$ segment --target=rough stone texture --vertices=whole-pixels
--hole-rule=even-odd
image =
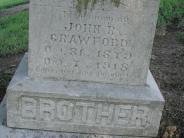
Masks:
[[[138,136],[153,137],[157,135],[158,130],[163,108],[164,100],[150,72],[148,75],[146,86],[127,86],[115,84],[103,84],[89,82],[67,81],[60,81],[36,79],[31,79],[27,74],[27,56],[25,56],[15,74],[7,90],[7,125],[10,127],[24,128],[70,132],[72,132],[118,135],[133,136]]]
[[[122,136],[115,136],[105,135],[87,134],[71,133],[57,132],[44,131],[38,130],[31,130],[25,129],[9,128],[5,125],[6,123],[6,106],[5,101],[7,99],[4,99],[4,100],[0,105],[0,138],[152,138],[150,137],[140,137]]]
[[[102,7],[98,5],[84,16],[77,15],[74,0],[30,0],[30,22],[29,55],[29,75],[33,78],[47,78],[67,80],[75,80],[122,84],[135,85],[144,85],[146,81],[151,53],[152,46],[156,23],[159,4],[159,0],[121,0],[121,3],[118,8],[114,6],[107,0]]]

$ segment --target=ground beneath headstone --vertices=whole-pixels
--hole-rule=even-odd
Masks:
[[[168,30],[170,31],[164,36],[160,37],[156,36],[153,49],[151,64],[151,71],[157,82],[166,101],[165,108],[163,114],[163,118],[161,122],[160,132],[159,136],[161,137],[159,138],[184,138],[184,75],[183,77],[184,71],[184,45],[180,43],[177,42],[177,37],[176,36],[177,32],[172,30]],[[169,137],[168,134],[172,134],[173,132],[173,137]],[[175,128],[176,126],[176,130],[175,132]]]
[[[20,54],[11,56],[4,57],[0,57],[0,102],[5,94],[6,88],[8,86],[9,82],[11,79],[11,78],[13,75],[23,55],[24,54]]]
[[[163,114],[163,118],[161,122],[161,126],[158,138],[171,138],[167,134],[173,135],[172,138],[184,138],[184,76],[183,78],[184,70],[184,45],[176,41],[176,31],[170,30],[163,36],[156,36],[155,39],[152,56],[151,65],[151,70],[157,82],[161,89],[166,101],[165,109]],[[16,55],[4,57],[0,57],[0,99],[1,101],[5,93],[6,88],[11,78],[14,73],[17,66],[23,54]],[[175,127],[177,128],[176,133],[175,131]]]

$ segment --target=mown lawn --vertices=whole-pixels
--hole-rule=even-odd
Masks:
[[[20,4],[28,2],[28,0],[0,0],[0,9],[2,9],[14,6]]]
[[[22,12],[21,12],[15,15],[11,16],[0,17],[0,56],[2,56],[10,54],[15,54],[19,52],[24,51],[26,48],[27,50],[28,40],[28,12],[26,11]]]

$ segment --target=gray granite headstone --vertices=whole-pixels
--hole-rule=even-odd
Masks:
[[[49,78],[67,80],[74,80],[89,81],[120,84],[137,85],[142,85],[146,83],[146,80],[148,71],[151,52],[157,17],[158,8],[159,4],[159,0],[122,0],[117,8],[108,0],[101,6],[97,3],[94,8],[85,14],[79,14],[77,11],[75,2],[78,0],[30,0],[30,29],[29,52],[29,76],[35,78]]]
[[[156,23],[159,4],[159,0],[121,0],[120,5],[116,6],[108,0],[101,6],[98,2],[93,8],[86,11],[82,15],[76,8],[76,0],[30,0],[30,9],[29,50],[22,60],[12,80],[7,89],[7,126],[12,128],[17,134],[21,131],[16,128],[23,128],[23,133],[27,134],[27,129],[34,129],[28,137],[34,137],[32,133],[37,133],[37,130],[60,131],[70,136],[74,132],[76,137],[79,133],[98,135],[107,135],[104,137],[120,136],[124,138],[155,137],[157,134],[164,104],[164,100],[153,77],[149,71],[149,63]],[[0,126],[0,133],[5,128]],[[78,135],[81,137],[87,137],[87,135]],[[50,137],[51,132],[48,132]]]

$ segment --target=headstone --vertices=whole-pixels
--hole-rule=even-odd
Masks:
[[[75,0],[31,0],[30,11],[30,28],[29,59],[29,76],[35,78],[48,78],[68,80],[95,81],[93,82],[115,83],[133,85],[142,85],[146,83],[147,76],[152,46],[156,23],[159,1],[160,0],[121,0],[121,4],[117,7],[107,0],[106,1],[103,6],[95,5],[96,7],[91,11],[84,15],[79,15],[76,10]]]
[[[78,0],[31,0],[30,5],[29,52],[24,57],[17,70],[7,90],[7,123],[8,127],[19,128],[23,128],[65,132],[70,133],[83,133],[105,135],[123,136],[127,138],[132,137],[155,137],[157,134],[164,104],[164,100],[149,70],[149,64],[159,4],[159,0],[121,0],[118,6],[107,0],[102,6],[98,1],[92,9],[88,9],[80,14],[76,7]]]

